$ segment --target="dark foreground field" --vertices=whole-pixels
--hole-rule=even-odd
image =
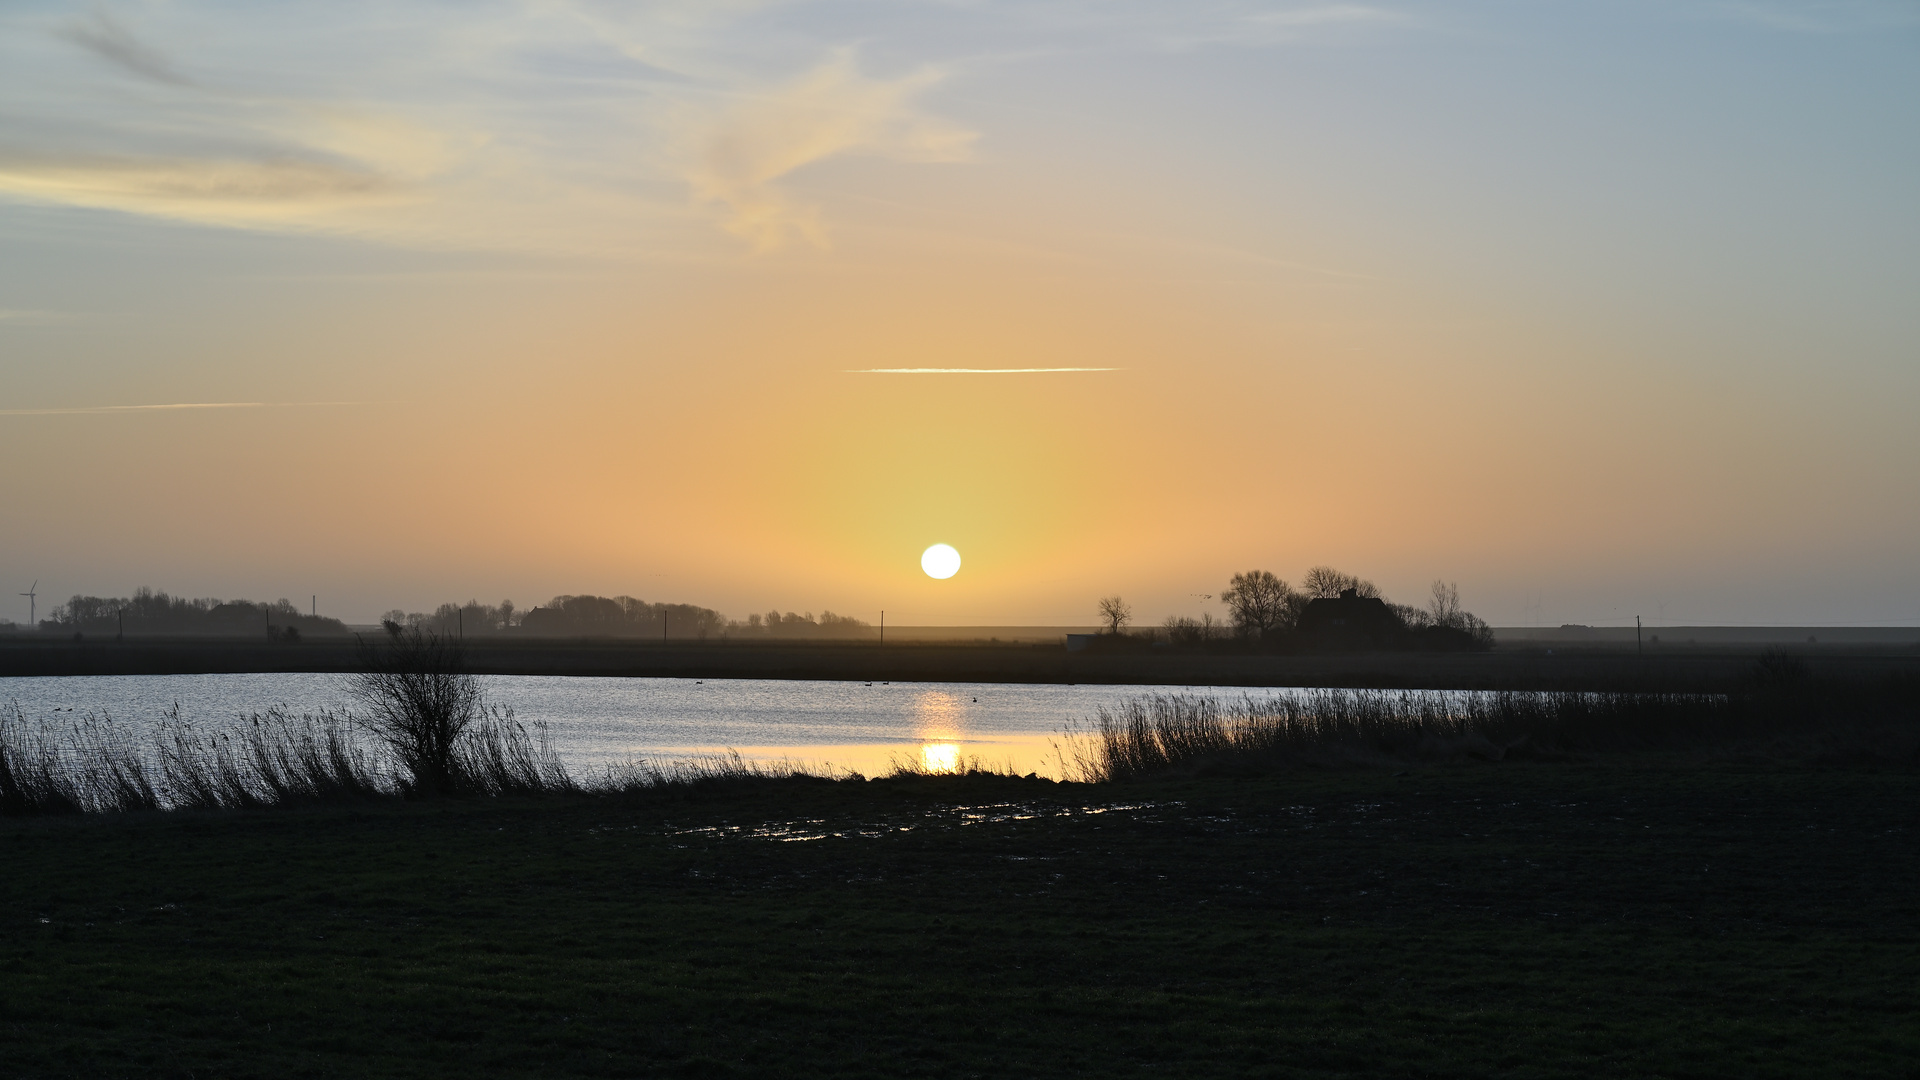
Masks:
[[[1504,763],[1306,773],[1267,778],[1069,786],[989,777],[739,783],[695,795],[395,804],[336,810],[159,814],[0,821],[0,1074],[8,1077],[469,1076],[1917,1076],[1920,1067],[1920,778],[1913,773],[1639,760],[1631,764]]]

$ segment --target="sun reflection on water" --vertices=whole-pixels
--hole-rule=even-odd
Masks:
[[[941,773],[950,773],[959,771],[960,759],[960,747],[954,743],[929,743],[921,746],[920,753],[922,767],[928,772]]]
[[[951,773],[960,771],[962,759],[960,742],[966,738],[964,701],[960,695],[941,689],[928,689],[919,694],[914,702],[915,722],[915,735],[922,743],[919,753],[921,769],[935,773]]]

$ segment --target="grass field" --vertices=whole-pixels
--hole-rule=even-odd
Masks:
[[[631,796],[374,804],[346,809],[156,813],[0,820],[0,1074],[7,1077],[496,1076],[1918,1076],[1920,1060],[1920,778],[1913,773],[1641,757],[1292,773],[1262,778],[1067,785],[989,777],[743,783]]]

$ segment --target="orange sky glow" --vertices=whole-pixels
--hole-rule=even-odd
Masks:
[[[1492,623],[1920,623],[1920,383],[1917,28],[1898,5],[1840,5],[1822,29],[1688,10],[1549,11],[1463,3],[1413,10],[1222,3],[1176,15],[1105,18],[1077,5],[947,7],[482,5],[456,30],[445,9],[395,4],[379,44],[355,36],[374,8],[271,14],[201,4],[91,9],[25,4],[0,21],[0,472],[5,578],[53,597],[133,590],[307,600],[352,622],[454,600],[621,593],[747,611],[830,609],[892,624],[1089,624],[1098,596],[1123,593],[1146,621],[1203,611],[1233,571],[1334,564],[1413,602],[1440,576]],[[921,550],[950,542],[966,562],[948,582],[921,573]]]

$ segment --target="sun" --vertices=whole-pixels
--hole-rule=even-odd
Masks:
[[[929,547],[922,554],[921,565],[925,573],[936,579],[948,579],[956,574],[961,564],[961,558],[957,550],[948,544],[940,543]]]

